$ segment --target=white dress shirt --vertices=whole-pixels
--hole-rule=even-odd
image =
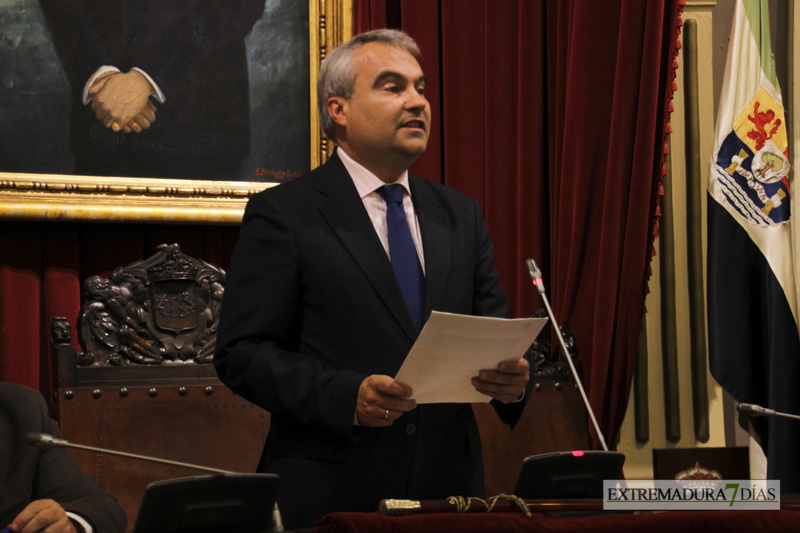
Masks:
[[[387,254],[391,257],[389,251],[388,231],[386,221],[387,206],[385,201],[378,190],[387,184],[344,152],[341,148],[337,148],[337,152],[349,174],[362,200],[364,206],[372,222],[378,236]],[[425,265],[420,228],[414,209],[408,179],[407,170],[396,183],[402,184],[406,192],[403,199],[403,205],[411,234],[423,272],[425,272]]]

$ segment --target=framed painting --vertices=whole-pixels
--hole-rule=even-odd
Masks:
[[[316,80],[321,62],[331,48],[353,35],[353,0],[246,0],[139,2],[129,10],[128,4],[101,0],[3,0],[0,6],[0,219],[210,223],[239,224],[247,200],[256,192],[302,174],[324,162],[333,149],[320,130],[316,98]],[[143,99],[135,97],[142,81],[148,90]],[[111,120],[113,110],[127,119]]]

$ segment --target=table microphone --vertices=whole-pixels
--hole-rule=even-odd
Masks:
[[[598,424],[577,372],[562,335],[561,330],[557,323],[546,296],[541,273],[534,260],[529,258],[525,262],[526,270],[534,285],[538,290],[545,305],[548,314],[552,322],[560,344],[570,368],[571,372],[582,398],[604,451],[608,451],[607,445]]]
[[[753,416],[768,416],[781,417],[800,420],[800,416],[791,414],[778,412],[772,409],[765,408],[757,404],[743,403],[739,403],[736,408],[738,412]]]
[[[157,463],[173,466],[187,468],[211,473],[227,475],[233,475],[237,472],[218,469],[204,466],[141,455],[108,449],[90,446],[71,443],[64,439],[55,437],[49,434],[43,433],[27,433],[24,439],[27,444],[43,448],[71,448],[118,456]],[[273,513],[273,531],[283,531],[282,519],[276,502]]]

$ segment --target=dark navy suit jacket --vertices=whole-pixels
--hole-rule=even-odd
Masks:
[[[46,433],[56,436],[60,436],[56,422],[50,418],[44,398],[36,391],[25,386],[9,383],[0,383],[0,528],[6,527],[31,501],[42,499],[53,499],[67,511],[76,513],[87,519],[94,527],[96,533],[120,533],[126,531],[126,513],[115,499],[102,490],[91,477],[83,474],[66,451],[59,448],[41,449],[27,444],[24,439],[27,433]]]
[[[323,514],[333,511],[375,511],[381,498],[441,499],[451,495],[480,496],[485,492],[479,432],[469,404],[420,405],[385,429],[353,426],[358,387],[369,374],[395,375],[417,336],[390,262],[351,179],[336,154],[325,165],[300,178],[257,194],[247,204],[241,234],[228,270],[215,362],[220,378],[236,392],[272,412],[271,424],[260,469],[281,475],[279,501],[287,527],[304,527]],[[509,309],[493,263],[493,246],[476,201],[447,187],[412,176],[408,177],[422,236],[426,269],[426,317],[430,310],[505,318]],[[513,424],[521,414],[524,403],[496,406],[503,420]]]

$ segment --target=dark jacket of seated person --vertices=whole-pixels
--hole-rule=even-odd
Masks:
[[[97,485],[91,477],[82,473],[64,448],[39,448],[25,443],[27,433],[45,433],[58,437],[60,435],[57,423],[50,417],[44,398],[39,392],[21,385],[0,382],[0,529],[10,525],[13,531],[20,531],[24,522],[33,532],[42,530],[52,521],[56,522],[46,531],[84,531],[81,520],[86,522],[94,533],[109,533],[124,532],[127,524],[125,511],[114,498]]]

